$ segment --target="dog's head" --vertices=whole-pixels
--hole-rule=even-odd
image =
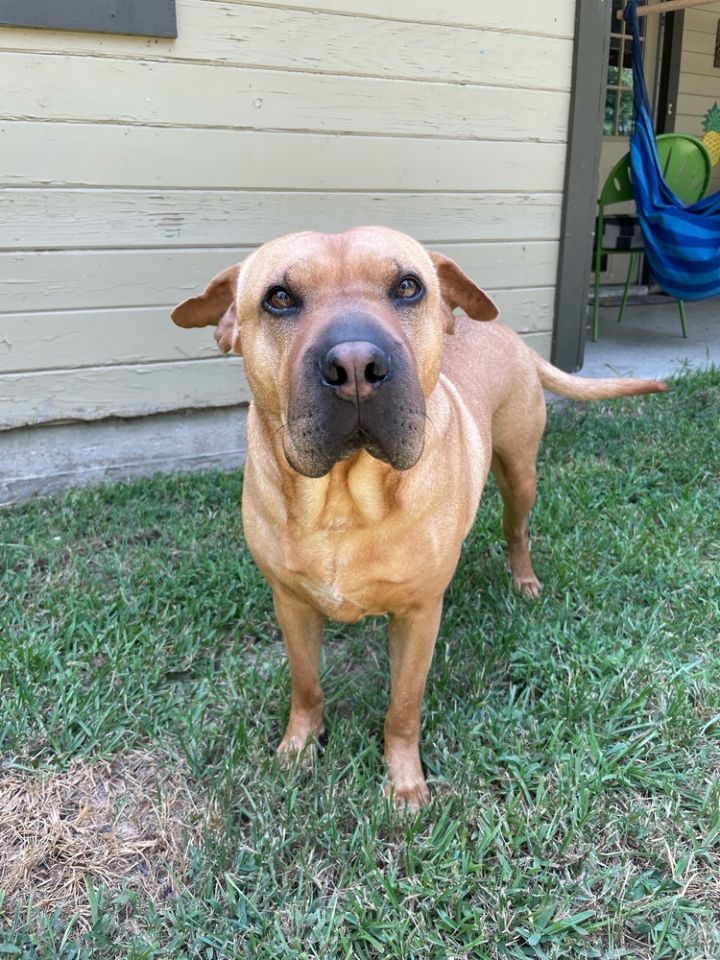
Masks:
[[[335,464],[362,448],[400,471],[412,467],[422,454],[425,432],[425,400],[437,382],[442,359],[443,334],[454,332],[453,308],[460,307],[473,319],[490,320],[498,316],[496,306],[447,256],[428,252],[408,236],[384,227],[361,227],[339,234],[297,233],[266,243],[240,264],[228,268],[213,279],[203,293],[185,301],[173,310],[173,321],[184,328],[217,324],[216,338],[222,350],[244,355],[247,378],[258,407],[282,428],[284,451],[290,466],[307,477],[321,477]]]

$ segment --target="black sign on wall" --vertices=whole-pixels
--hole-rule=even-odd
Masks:
[[[0,0],[0,25],[92,32],[98,32],[173,38],[177,36],[175,0]]]

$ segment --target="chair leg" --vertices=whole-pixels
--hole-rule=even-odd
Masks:
[[[629,288],[635,259],[635,253],[630,251],[630,260],[625,285],[622,299],[620,309],[617,320],[617,324],[621,322],[628,297]]]
[[[682,300],[678,300],[678,306],[680,314],[682,333],[683,338],[687,338],[686,314],[684,302]]]
[[[600,279],[600,268],[602,257],[601,249],[597,249],[595,255],[594,284],[593,314],[592,329],[592,341],[597,342],[599,335],[599,311],[600,305],[599,301]]]
[[[597,342],[599,334],[599,273],[596,268],[595,275],[593,309],[592,332],[592,341]]]

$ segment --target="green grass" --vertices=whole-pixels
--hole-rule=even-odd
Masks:
[[[513,594],[505,569],[498,494],[491,483],[451,588],[425,699],[422,754],[435,801],[412,819],[395,814],[381,798],[383,715],[388,695],[384,621],[328,629],[324,666],[329,738],[313,769],[281,770],[273,756],[288,710],[288,677],[268,589],[244,549],[239,512],[240,473],[159,477],[74,492],[0,513],[0,754],[19,763],[60,767],[76,757],[106,757],[135,747],[157,749],[170,762],[185,761],[196,794],[216,798],[222,827],[194,852],[185,890],[156,908],[136,904],[133,935],[123,920],[129,909],[90,884],[94,927],[83,936],[59,918],[18,915],[0,936],[0,956],[84,958],[387,958],[720,957],[720,658],[720,600],[718,503],[720,374],[710,372],[678,380],[669,395],[591,406],[553,408],[541,456],[539,495],[532,522],[534,559],[545,592],[534,605]]]

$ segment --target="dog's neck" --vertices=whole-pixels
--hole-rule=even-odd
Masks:
[[[398,494],[402,486],[402,475],[389,465],[374,458],[364,450],[360,450],[351,457],[335,464],[328,474],[318,479],[308,479],[289,469],[290,482],[294,486],[295,498],[290,498],[295,514],[294,520],[301,526],[312,529],[341,530],[379,526],[398,506]]]
[[[275,504],[280,522],[296,525],[302,531],[334,530],[341,531],[378,526],[392,514],[413,502],[417,482],[426,482],[428,472],[414,467],[407,471],[399,471],[362,450],[335,464],[328,474],[319,478],[306,478],[290,467],[284,454],[281,432],[254,404],[251,408],[249,427],[250,447],[249,454],[257,479],[267,493],[270,488],[276,490],[278,495]],[[426,443],[421,459],[428,457],[435,443],[435,431],[430,421],[426,433]],[[253,435],[256,431],[264,435],[262,443],[253,443]],[[255,450],[267,452],[258,460]]]

